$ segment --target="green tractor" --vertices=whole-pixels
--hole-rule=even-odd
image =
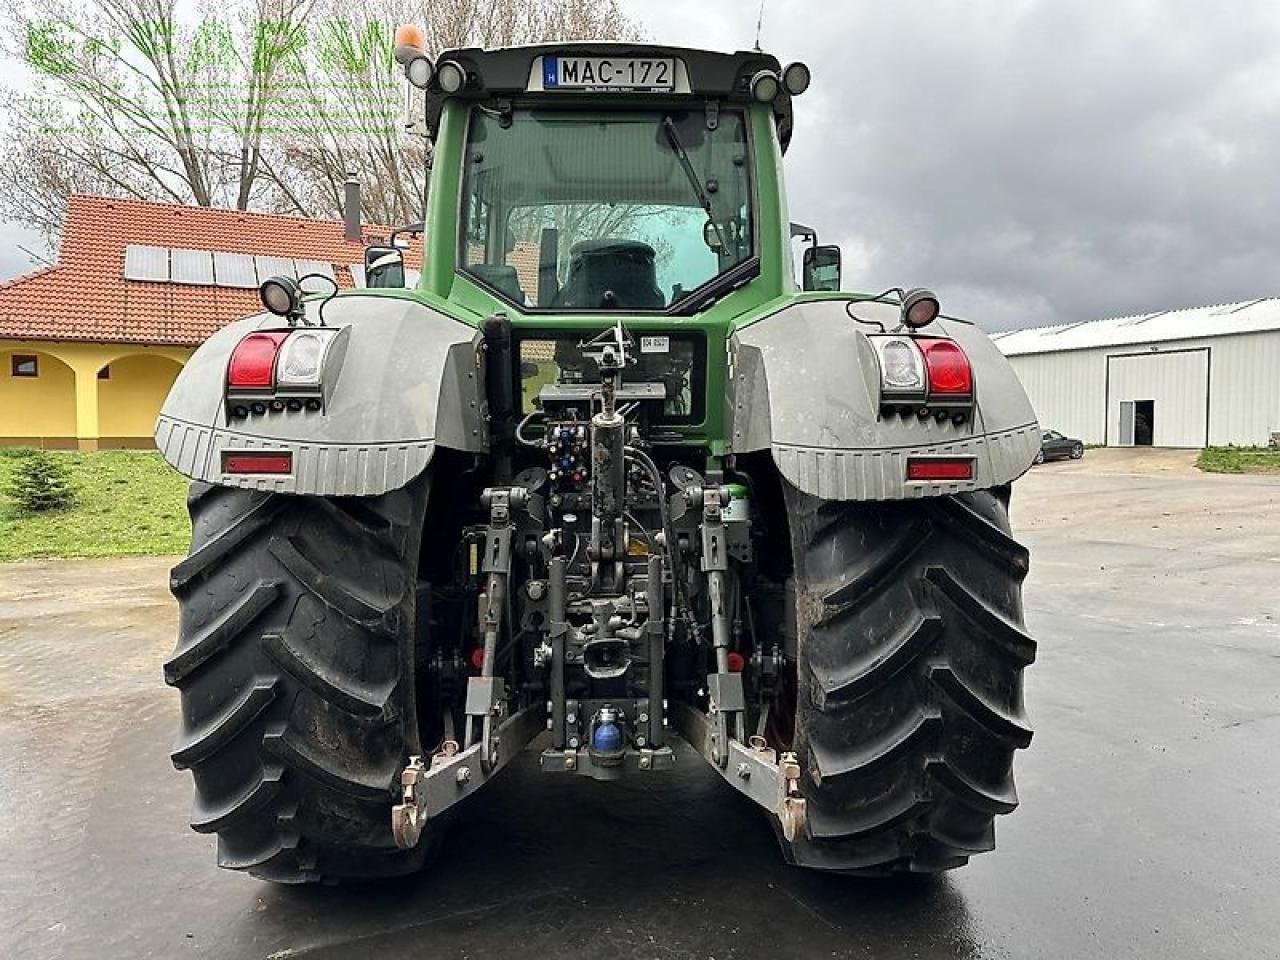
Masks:
[[[582,43],[446,51],[434,64],[407,36],[395,51],[411,83],[425,91],[425,124],[435,146],[424,218],[424,269],[412,290],[396,244],[368,249],[365,287],[305,295],[293,277],[263,283],[264,312],[221,328],[190,359],[160,413],[155,439],[167,460],[191,479],[192,552],[172,570],[181,634],[164,676],[181,693],[182,725],[172,761],[195,778],[194,830],[217,835],[218,864],[282,883],[380,877],[418,870],[445,824],[512,759],[530,747],[545,774],[608,780],[653,776],[699,758],[771,817],[789,863],[866,876],[947,870],[994,846],[993,818],[1017,806],[1011,758],[1032,739],[1023,711],[1022,670],[1035,658],[1020,599],[1029,556],[1009,533],[1009,489],[1040,450],[1040,427],[1011,367],[975,325],[941,316],[937,297],[922,288],[863,296],[840,292],[839,250],[787,219],[781,161],[809,70],[757,51],[726,54],[650,45]]]

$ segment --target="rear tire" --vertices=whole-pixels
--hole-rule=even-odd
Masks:
[[[1035,643],[1024,630],[1020,585],[1028,569],[1028,552],[1010,537],[1007,515],[1009,488],[913,502],[845,503],[821,501],[787,487],[795,567],[799,689],[794,744],[802,766],[801,790],[807,799],[807,826],[794,842],[783,842],[786,857],[796,865],[851,874],[933,873],[965,864],[970,856],[994,848],[994,815],[1012,811],[1018,802],[1011,769],[1014,750],[1028,746],[1032,736],[1023,713],[1022,670],[1035,659]]]
[[[427,840],[411,851],[398,850],[392,836],[390,810],[397,797],[399,772],[410,754],[421,753],[414,695],[415,585],[429,481],[425,475],[401,489],[373,498],[319,498],[260,493],[195,483],[188,498],[193,530],[191,554],[171,571],[171,587],[180,607],[179,642],[164,668],[166,681],[181,691],[182,726],[172,757],[176,768],[192,770],[195,786],[192,828],[216,835],[218,865],[272,881],[293,883],[393,876],[417,870],[426,856]]]

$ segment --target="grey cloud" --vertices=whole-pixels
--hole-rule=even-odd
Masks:
[[[1280,253],[1280,193],[1273,188],[1280,138],[1280,9],[1262,2],[1009,2],[785,3],[767,0],[763,46],[785,59],[804,59],[814,68],[814,88],[797,102],[797,129],[787,163],[791,213],[847,247],[847,283],[862,289],[925,283],[939,289],[948,309],[1000,329],[1278,293],[1273,275]],[[698,28],[706,35],[712,7],[723,15],[717,36],[689,36],[676,3],[647,3],[636,7],[655,39],[735,47],[751,44],[756,4],[700,4]]]

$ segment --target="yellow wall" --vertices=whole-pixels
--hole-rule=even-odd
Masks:
[[[193,351],[181,348],[41,341],[0,340],[0,445],[66,446],[92,451],[100,446],[148,446],[160,404],[180,368]],[[16,353],[39,356],[39,377],[32,379],[11,377],[11,356]],[[112,365],[110,380],[98,380],[98,371],[105,365]]]
[[[132,355],[113,361],[109,366],[109,379],[98,380],[98,396],[100,436],[104,438],[151,438],[160,407],[181,368],[180,364],[168,358],[155,356]]]
[[[76,437],[75,371],[52,355],[33,350],[5,350],[0,353],[0,440],[30,440],[32,445],[40,446],[43,439],[61,439],[65,442]],[[38,374],[37,378],[16,378],[12,376],[12,357],[15,353],[37,356]]]

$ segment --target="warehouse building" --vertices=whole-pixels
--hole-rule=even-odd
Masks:
[[[1262,446],[1280,442],[1280,297],[993,334],[997,346],[1010,360],[1028,392],[1043,429],[1054,429],[1088,443],[1115,446],[1198,447],[1223,445]]]

